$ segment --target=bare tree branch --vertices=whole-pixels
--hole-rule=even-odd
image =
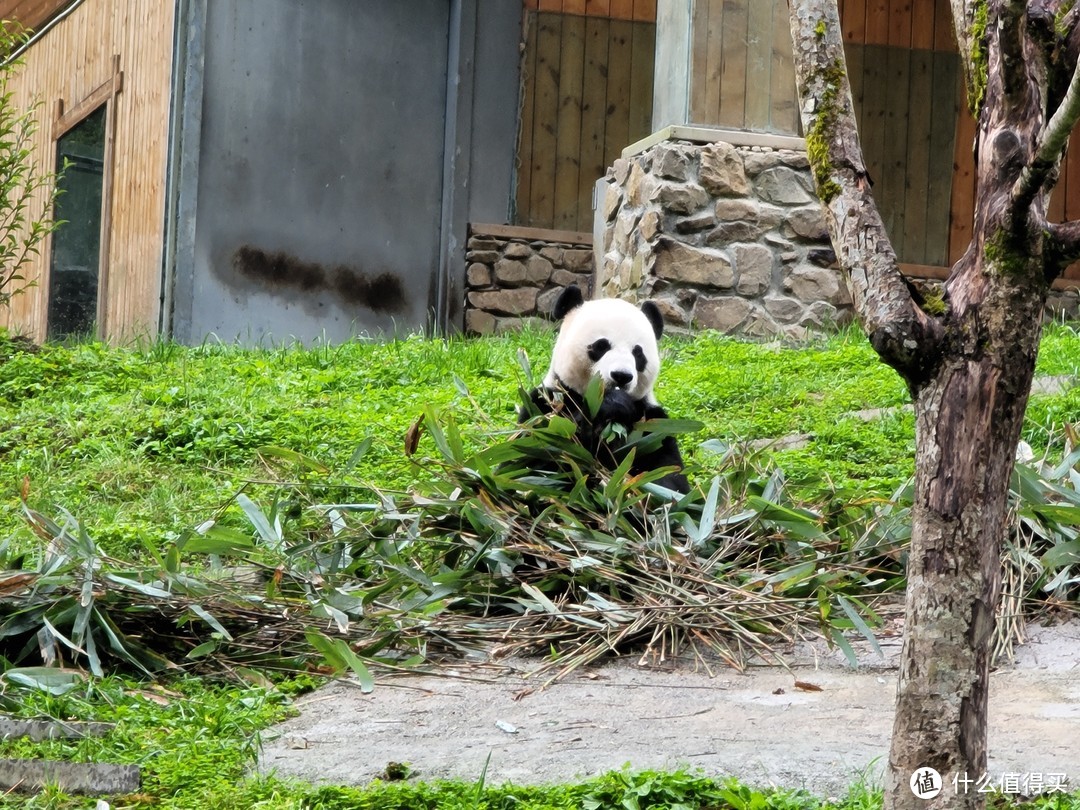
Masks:
[[[1026,78],[1026,71],[1019,68],[1025,63],[1024,40],[1024,27],[1022,20],[1026,11],[1027,0],[1007,0],[1002,4],[1001,19],[996,25],[992,20],[988,23],[986,34],[1000,36],[1000,65],[988,64],[986,68],[988,74],[996,74],[1001,80],[1006,99],[1018,104],[1031,90]]]
[[[1057,277],[1068,265],[1076,261],[1080,261],[1080,221],[1071,221],[1062,223],[1049,223],[1044,226],[1048,236],[1047,252],[1047,280],[1050,281]]]
[[[1016,224],[1025,221],[1031,204],[1035,196],[1058,166],[1068,143],[1070,133],[1080,118],[1080,62],[1073,72],[1066,95],[1040,135],[1033,159],[1024,167],[1011,192],[1012,218]]]
[[[791,0],[791,31],[802,118],[807,137],[807,151],[819,196],[825,205],[827,226],[840,264],[847,277],[856,312],[869,339],[883,360],[897,370],[913,388],[918,388],[937,362],[943,329],[939,321],[919,308],[900,270],[898,261],[871,193],[871,181],[867,173],[858,136],[848,80],[836,0]]]

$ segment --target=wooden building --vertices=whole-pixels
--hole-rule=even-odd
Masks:
[[[170,96],[175,8],[159,0],[99,0],[73,3],[69,0],[1,0],[0,19],[17,19],[36,33],[22,56],[25,65],[11,84],[14,103],[25,109],[40,103],[39,128],[34,160],[47,171],[54,171],[66,159],[73,164],[68,176],[72,196],[100,199],[98,216],[71,226],[89,232],[65,262],[53,245],[63,228],[32,263],[27,274],[37,285],[13,300],[9,313],[0,309],[0,324],[6,319],[40,340],[48,334],[50,263],[54,278],[62,275],[71,281],[69,293],[53,301],[53,321],[68,320],[78,329],[89,319],[104,334],[120,338],[158,333],[165,218],[165,169],[168,150]],[[97,292],[81,301],[74,289],[80,286]],[[74,154],[89,144],[95,155]],[[66,218],[79,217],[71,204]],[[96,249],[96,264],[85,260]],[[83,141],[74,152],[64,146]],[[55,323],[51,335],[63,334]],[[44,201],[36,200],[38,213]]]
[[[801,135],[786,1],[774,0],[525,0],[528,32],[523,67],[524,100],[519,147],[516,222],[521,225],[589,230],[586,208],[598,170],[596,133],[627,132],[627,144],[672,124],[710,129],[757,133],[764,137]],[[974,207],[973,121],[966,107],[948,0],[838,0],[852,89],[864,152],[886,228],[909,275],[941,279],[969,245]],[[628,75],[621,67],[622,51],[608,43],[609,52],[621,55],[602,71],[590,60],[590,49],[604,49],[588,38],[582,48],[580,30],[601,31],[597,18],[605,16],[637,20],[631,38],[627,25],[616,36],[620,43],[656,41],[652,58],[636,58]],[[1052,218],[1080,217],[1080,158],[1065,160],[1051,210]],[[653,69],[652,116],[647,126],[642,111],[648,97],[637,65]],[[620,152],[606,139],[602,166],[609,166]],[[592,98],[620,98],[621,103],[607,103],[601,116]],[[1073,286],[1080,273],[1073,267],[1062,286]],[[583,144],[575,160],[571,144]],[[571,198],[576,176],[579,196]]]
[[[327,0],[301,5],[292,0],[0,0],[0,15],[35,31],[11,83],[18,105],[40,104],[35,162],[48,171],[66,164],[58,213],[64,222],[25,271],[35,284],[0,313],[0,322],[38,340],[88,334],[119,341],[161,334],[195,344],[212,336],[232,342],[343,340],[353,335],[453,329],[460,320],[468,221],[506,221],[510,209],[519,88],[521,6],[501,0]]]
[[[36,286],[14,299],[0,321],[37,339],[89,332],[115,341],[165,334],[180,340],[342,339],[354,333],[459,328],[469,223],[496,223],[541,237],[553,229],[584,243],[591,233],[593,185],[626,147],[673,123],[771,137],[800,135],[785,0],[409,0],[328,0],[306,5],[300,20],[293,0],[0,0],[0,17],[17,20],[35,32],[11,85],[17,105],[41,104],[35,159],[47,171],[70,161],[60,214],[65,223],[26,269]],[[947,0],[838,0],[862,140],[880,208],[900,257],[912,274],[940,278],[967,246],[973,217],[972,120],[965,107]],[[1080,159],[1066,159],[1052,207],[1055,217],[1080,217]]]

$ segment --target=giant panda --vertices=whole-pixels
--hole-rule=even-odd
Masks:
[[[619,443],[607,429],[612,425],[621,425],[625,437],[640,421],[667,418],[667,414],[657,401],[653,391],[660,367],[658,340],[663,332],[663,318],[655,303],[646,300],[640,307],[615,298],[584,301],[581,290],[574,284],[561,291],[553,306],[552,315],[561,325],[553,350],[549,369],[542,383],[529,394],[533,410],[546,415],[557,413],[570,419],[577,425],[576,437],[604,465],[613,468],[619,461]],[[677,492],[688,493],[689,484],[683,472],[683,461],[676,440],[668,434],[656,449],[642,453],[640,447],[630,470],[632,475],[664,467],[677,468],[655,482]],[[586,393],[591,381],[599,377],[604,396],[594,419],[588,416]],[[529,416],[524,410],[518,415],[523,419]]]

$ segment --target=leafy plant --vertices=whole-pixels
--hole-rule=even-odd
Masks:
[[[371,500],[329,504],[318,497],[327,490],[346,488],[323,481],[327,467],[300,453],[273,446],[261,450],[266,465],[291,474],[265,510],[241,490],[233,501],[250,526],[246,531],[221,522],[221,513],[158,549],[148,548],[149,563],[122,562],[103,554],[84,528],[69,514],[56,522],[27,507],[26,517],[46,549],[35,565],[24,560],[0,604],[0,649],[14,665],[79,663],[102,675],[106,660],[152,673],[173,668],[319,667],[330,675],[350,671],[370,690],[370,666],[417,666],[433,656],[465,651],[555,651],[548,665],[555,678],[612,651],[635,650],[660,661],[703,645],[740,668],[751,651],[768,655],[773,639],[820,631],[851,654],[843,633],[849,629],[869,637],[876,617],[864,598],[892,579],[877,573],[872,560],[854,560],[824,529],[821,515],[787,501],[781,475],[751,472],[739,454],[716,444],[728,471],[685,497],[655,485],[665,470],[628,475],[637,448],[694,425],[670,419],[646,424],[626,437],[626,454],[613,470],[604,469],[576,440],[574,424],[560,417],[522,427],[478,451],[469,450],[455,418],[427,407],[407,442],[414,448],[428,435],[437,455],[422,462],[433,474],[431,487],[405,496],[364,487]],[[349,463],[356,466],[371,443],[364,442]]]
[[[757,790],[731,779],[718,781],[680,769],[672,773],[649,771],[636,772],[626,769],[610,773],[596,780],[582,802],[582,810],[607,810],[614,807],[623,810],[694,810],[705,807],[726,808],[733,810],[809,810],[820,806],[820,801],[801,791]]]
[[[34,164],[34,138],[38,129],[37,117],[41,107],[40,102],[27,109],[20,109],[10,85],[12,74],[21,67],[22,61],[10,57],[27,41],[27,34],[6,21],[0,27],[0,297],[0,306],[8,306],[12,298],[29,286],[22,271],[29,257],[38,253],[41,243],[59,225],[51,219],[51,210],[57,194],[56,176],[42,171]],[[40,197],[45,201],[41,213],[34,212]]]

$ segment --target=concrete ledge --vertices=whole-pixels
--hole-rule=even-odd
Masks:
[[[48,739],[78,739],[89,737],[103,736],[115,729],[115,724],[98,722],[28,720],[0,715],[0,738],[5,739],[26,737],[36,742]]]
[[[538,241],[590,246],[594,243],[592,233],[565,230],[545,229],[511,225],[470,223],[469,230],[470,236],[488,236],[503,239],[521,239],[529,241]]]
[[[24,792],[37,792],[50,785],[56,785],[66,792],[94,795],[113,795],[134,793],[140,789],[141,773],[139,766],[89,763],[78,763],[44,760],[22,760],[2,759],[0,763],[0,789]]]
[[[711,127],[672,125],[655,132],[625,148],[620,157],[627,158],[632,157],[664,141],[671,140],[680,140],[699,143],[725,142],[736,146],[761,147],[799,151],[806,151],[805,139],[800,137]]]

